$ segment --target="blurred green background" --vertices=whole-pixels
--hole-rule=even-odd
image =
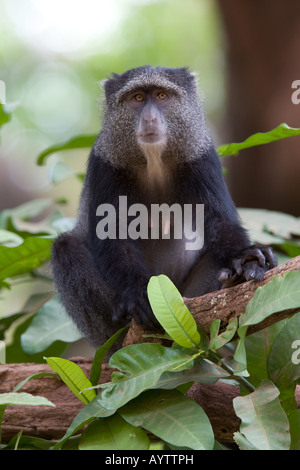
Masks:
[[[293,127],[300,127],[300,105],[292,103],[292,83],[300,77],[300,72],[297,61],[300,39],[300,2],[296,0],[279,1],[265,0],[258,2],[251,0],[130,0],[0,0],[0,79],[6,84],[6,103],[18,103],[11,122],[2,129],[0,152],[0,209],[11,207],[41,195],[53,194],[50,175],[56,161],[62,160],[79,172],[84,172],[89,150],[65,152],[51,156],[44,167],[36,167],[36,156],[48,146],[62,142],[78,134],[92,134],[99,131],[101,112],[98,101],[101,96],[100,82],[113,72],[121,73],[129,68],[147,64],[175,67],[187,66],[198,74],[209,125],[216,144],[242,141],[255,132],[266,132],[283,122]],[[228,168],[227,182],[236,205],[243,207],[257,207],[287,212],[298,216],[300,203],[299,181],[300,177],[299,138],[292,138],[278,143],[244,151],[239,158],[227,158],[225,164]],[[55,196],[70,199],[66,214],[75,215],[81,183],[69,180],[55,187]]]
[[[187,66],[198,75],[200,91],[204,101],[208,124],[216,145],[231,142],[241,142],[253,133],[269,131],[283,122],[300,129],[300,105],[292,102],[293,82],[300,79],[298,60],[300,39],[300,0],[273,1],[268,0],[136,0],[0,0],[0,99],[12,113],[12,119],[1,128],[0,157],[0,212],[31,200],[35,209],[39,203],[37,198],[65,199],[68,203],[58,207],[65,217],[76,217],[82,182],[77,178],[62,178],[64,168],[70,167],[76,173],[84,173],[89,152],[88,148],[56,152],[46,159],[43,167],[36,164],[38,155],[48,147],[65,142],[73,136],[97,133],[101,127],[101,82],[113,72],[121,73],[130,68],[146,64],[174,67]],[[270,224],[267,243],[276,243],[273,234],[283,236],[285,240],[277,239],[277,244],[285,243],[285,251],[291,256],[299,255],[300,161],[298,136],[241,151],[239,156],[223,158],[228,186],[237,206],[245,208],[260,208],[287,213],[297,217],[267,216],[268,212],[254,213],[244,208],[247,220],[259,228],[259,236],[266,235],[266,218]],[[7,320],[0,327],[0,332],[12,323],[11,331],[24,330],[29,320],[19,317],[27,298],[39,291],[36,282],[19,282],[17,278],[12,291],[1,291],[1,317]],[[6,342],[13,345],[8,353],[9,361],[25,360],[12,340]],[[287,245],[296,234],[296,243],[287,251]],[[30,225],[30,235],[40,228]],[[6,339],[14,334],[8,331]]]
[[[158,1],[118,0],[55,1],[51,0],[5,0],[0,3],[1,48],[0,77],[6,84],[6,103],[18,103],[10,125],[3,126],[0,163],[0,208],[7,208],[40,195],[52,194],[49,176],[55,162],[62,158],[77,171],[84,172],[88,150],[67,152],[51,156],[44,168],[36,166],[37,155],[48,146],[64,141],[77,134],[90,134],[99,132],[101,113],[98,102],[102,91],[98,83],[113,72],[121,73],[127,69],[145,64],[162,65],[171,67],[186,66],[197,72],[206,101],[206,110],[212,122],[217,123],[224,103],[224,56],[222,42],[222,31],[215,2],[205,0],[162,0]],[[71,180],[55,188],[55,197],[63,196],[71,201],[66,211],[71,215],[75,214],[80,188],[80,182]]]

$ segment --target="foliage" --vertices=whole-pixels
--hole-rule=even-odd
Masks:
[[[149,299],[154,312],[173,344],[169,347],[153,343],[131,345],[116,352],[110,359],[110,365],[114,370],[110,383],[98,385],[103,359],[122,331],[117,333],[97,351],[89,379],[75,363],[59,357],[67,344],[82,337],[67,315],[55,294],[47,263],[50,257],[52,242],[59,232],[70,229],[75,221],[63,217],[60,208],[62,201],[57,202],[56,209],[50,199],[40,199],[0,213],[0,281],[1,297],[0,324],[7,347],[7,361],[43,361],[44,355],[49,365],[85,405],[75,418],[60,442],[53,443],[17,435],[5,448],[57,449],[61,448],[94,449],[147,449],[153,445],[145,431],[152,432],[167,448],[209,449],[218,448],[208,417],[199,405],[184,395],[193,383],[211,384],[220,380],[240,385],[242,395],[234,400],[234,409],[241,422],[240,430],[235,435],[235,440],[240,449],[299,449],[300,435],[300,416],[294,399],[295,389],[300,377],[297,336],[300,326],[300,313],[254,335],[246,336],[247,326],[260,322],[272,313],[291,308],[300,310],[299,284],[300,272],[296,271],[274,279],[263,287],[259,288],[239,322],[234,318],[224,331],[220,331],[220,321],[216,320],[212,323],[209,337],[198,328],[176,288],[166,276],[152,277],[148,286]],[[239,214],[247,223],[253,242],[270,243],[277,249],[280,262],[300,253],[300,219],[271,211],[244,209]],[[236,152],[250,145],[259,145],[277,139],[299,134],[300,130],[281,125],[269,133],[252,136],[243,143],[220,148],[220,153]],[[21,392],[23,381],[12,393],[0,395],[0,422],[7,404],[19,404],[54,406],[48,402]],[[48,156],[54,151],[90,145],[96,136],[79,136],[59,146],[49,148],[38,157],[39,164],[44,164]],[[57,162],[54,169],[52,182],[56,184],[72,176],[83,178],[64,163]],[[0,125],[10,121],[2,109]],[[86,429],[74,440],[72,436],[86,425]],[[17,297],[18,305],[9,306]],[[223,355],[224,347],[229,351]]]
[[[241,150],[259,145],[263,145],[269,143],[289,137],[300,135],[300,129],[296,128],[292,128],[286,124],[282,123],[277,127],[269,132],[263,133],[257,133],[247,138],[244,142],[238,143],[225,144],[219,147],[218,150],[220,156],[235,155]]]

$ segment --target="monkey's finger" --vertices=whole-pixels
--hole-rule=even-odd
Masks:
[[[267,247],[263,247],[262,250],[265,257],[271,269],[277,266],[277,257],[271,248]]]

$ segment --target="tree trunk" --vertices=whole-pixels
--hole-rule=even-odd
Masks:
[[[300,127],[300,104],[293,104],[291,97],[294,91],[291,87],[294,80],[300,80],[299,64],[297,58],[299,54],[298,47],[300,40],[300,1],[291,0],[287,2],[268,0],[255,1],[251,0],[217,0],[225,29],[225,35],[227,40],[228,98],[226,114],[225,132],[229,141],[240,142],[253,133],[269,131],[284,121],[292,127]],[[286,212],[299,216],[300,198],[299,186],[300,172],[300,160],[299,155],[300,137],[292,138],[242,151],[238,157],[231,157],[225,160],[225,165],[229,167],[228,182],[235,203],[241,207],[256,207]]]

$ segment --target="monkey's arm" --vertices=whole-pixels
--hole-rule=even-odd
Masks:
[[[198,197],[204,205],[205,217],[205,246],[210,255],[220,268],[218,279],[222,283],[222,287],[227,287],[248,280],[253,279],[262,280],[265,272],[269,269],[275,267],[277,263],[275,255],[269,247],[255,246],[251,246],[248,235],[240,222],[237,211],[228,191],[223,178],[220,162],[215,149],[212,147],[198,163],[193,171],[202,175],[197,178],[200,183],[197,188]]]
[[[221,288],[229,287],[248,280],[255,279],[259,281],[263,279],[265,272],[277,265],[276,257],[270,247],[251,245],[247,235],[243,228],[239,225],[226,220],[221,220],[215,219],[213,224],[210,227],[211,239],[209,250],[211,255],[217,262],[221,268],[218,275],[218,279],[221,283]]]

